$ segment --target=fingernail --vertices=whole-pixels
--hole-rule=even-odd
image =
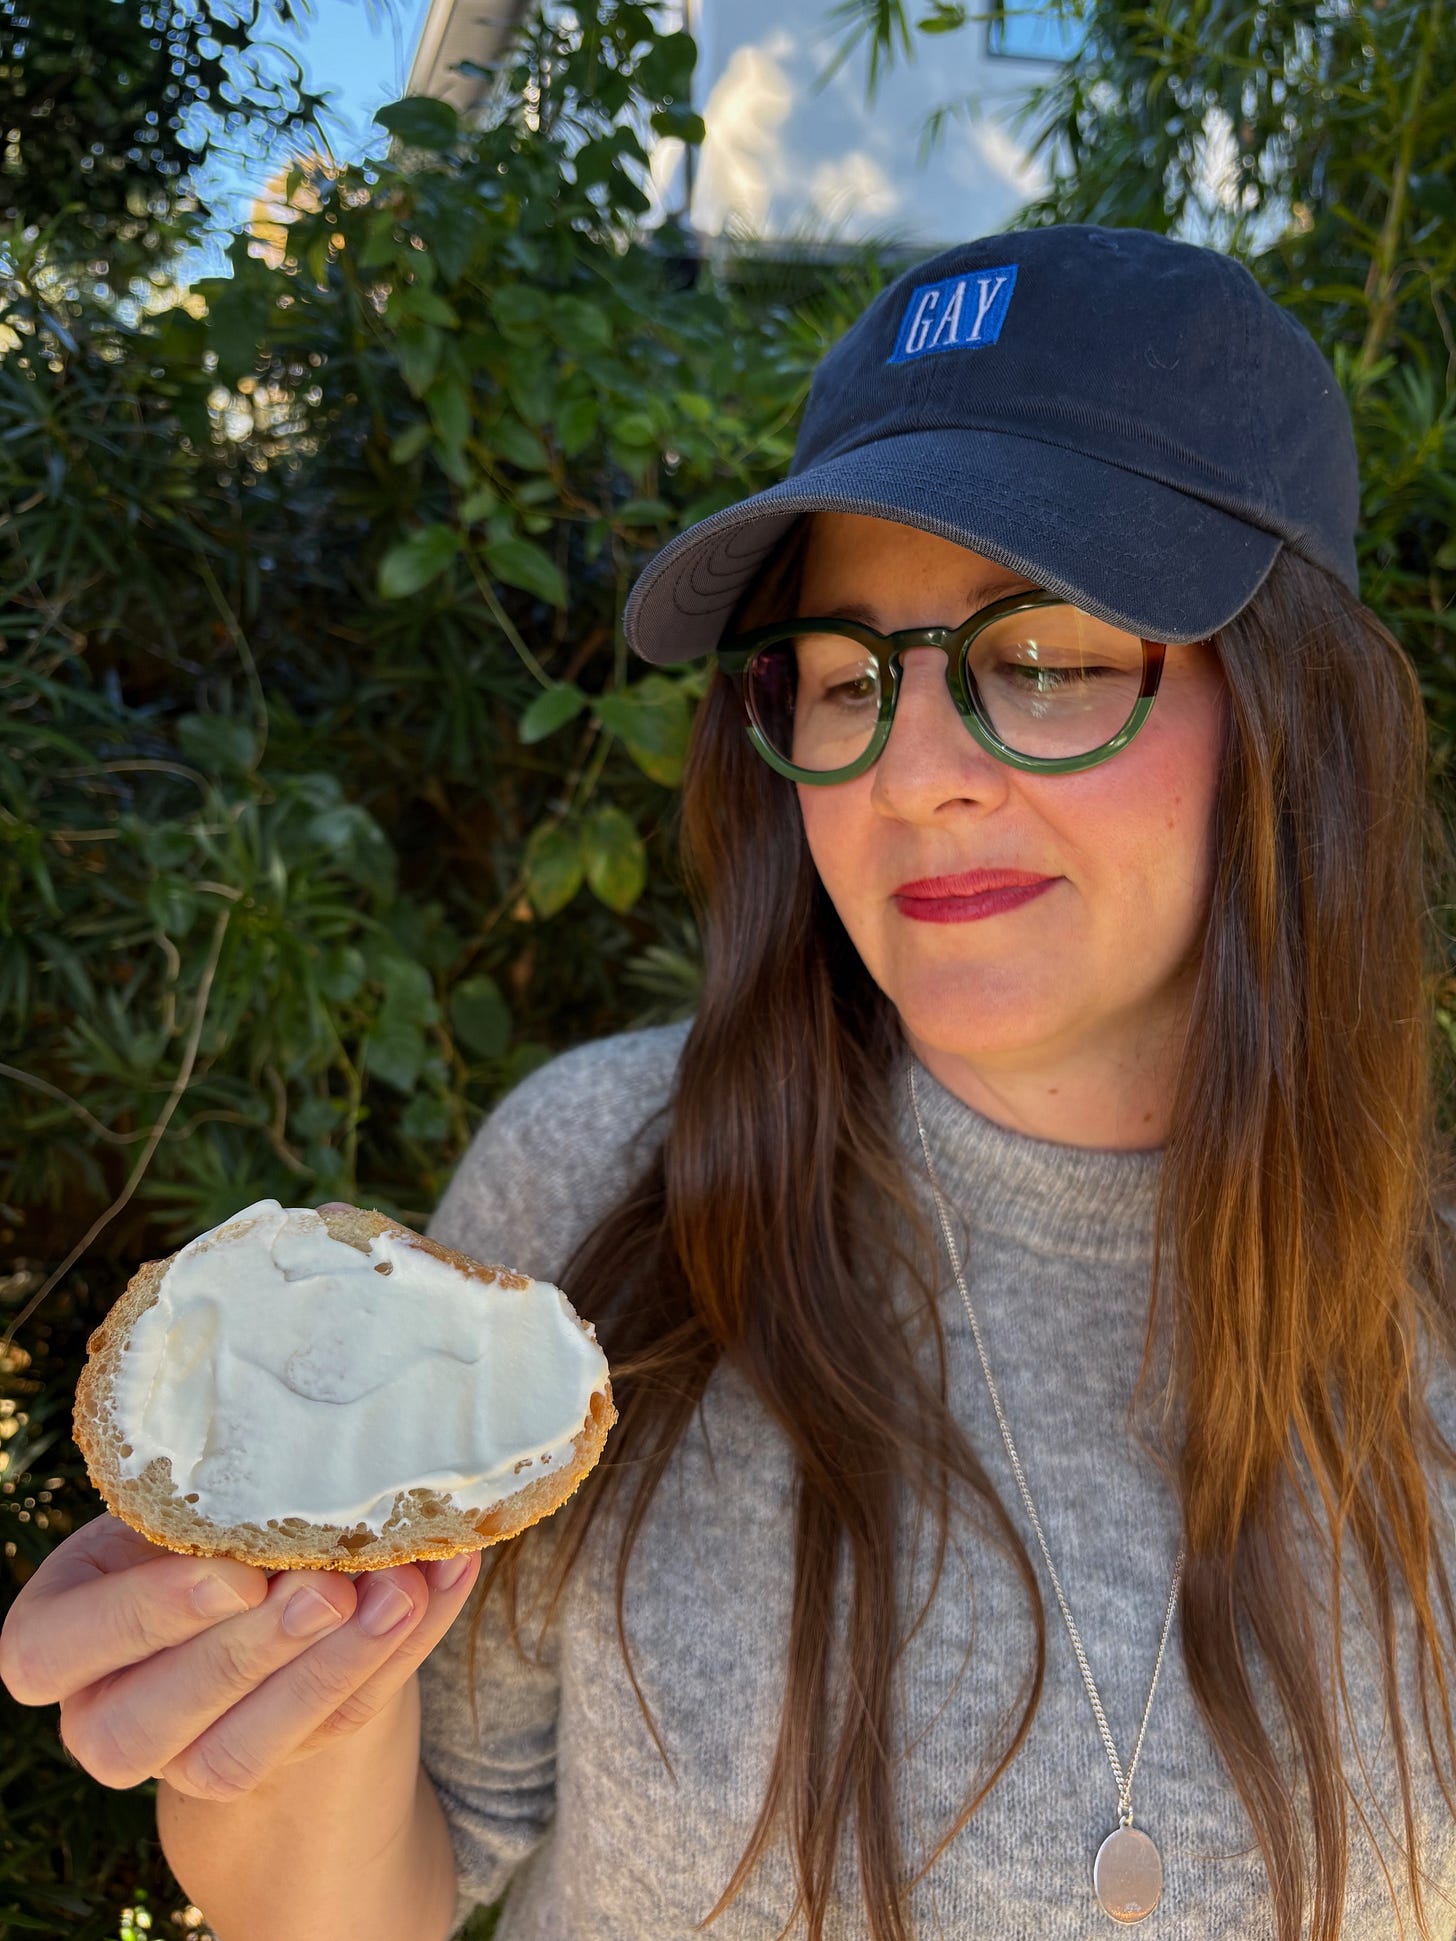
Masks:
[[[289,1599],[283,1615],[282,1624],[285,1631],[296,1638],[317,1635],[330,1626],[342,1622],[342,1615],[333,1604],[315,1589],[306,1588],[297,1592]]]
[[[197,1582],[192,1591],[192,1599],[195,1609],[203,1616],[214,1619],[240,1614],[250,1608],[246,1600],[227,1581],[215,1576],[209,1576]]]
[[[366,1588],[359,1605],[359,1621],[361,1629],[371,1637],[382,1637],[407,1617],[413,1608],[411,1599],[393,1583],[373,1583]]]
[[[472,1553],[465,1554],[441,1561],[432,1567],[432,1588],[438,1591],[447,1591],[455,1587],[470,1568],[472,1561]]]

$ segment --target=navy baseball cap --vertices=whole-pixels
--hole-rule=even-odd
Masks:
[[[866,514],[935,533],[976,550],[1117,626],[1173,644],[1202,640],[1234,617],[1260,586],[1282,546],[1324,568],[1357,594],[1358,468],[1349,411],[1331,366],[1303,326],[1263,292],[1246,267],[1218,251],[1135,228],[1067,224],[998,234],[957,246],[906,272],[880,293],[818,365],[787,479],[689,527],[656,553],[636,580],[623,617],[628,645],[656,665],[688,661],[717,647],[726,618],[757,569],[799,515],[820,510]]]

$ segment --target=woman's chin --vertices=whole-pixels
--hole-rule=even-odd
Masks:
[[[1024,984],[1014,989],[988,988],[984,979],[965,979],[947,991],[944,976],[936,978],[934,988],[917,990],[913,979],[887,993],[896,1007],[911,1045],[975,1063],[979,1060],[1000,1060],[1029,1053],[1063,1035],[1071,1021],[1065,1004],[1038,1004]]]

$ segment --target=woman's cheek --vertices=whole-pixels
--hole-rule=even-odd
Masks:
[[[862,877],[873,868],[872,849],[873,829],[855,814],[852,806],[837,799],[849,785],[843,784],[832,790],[796,784],[805,836],[815,868],[837,908],[844,914],[844,898],[857,870]]]

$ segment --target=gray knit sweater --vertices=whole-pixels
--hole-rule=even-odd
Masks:
[[[625,1608],[635,1667],[674,1766],[669,1774],[652,1742],[623,1666],[615,1629],[611,1545],[588,1542],[534,1668],[502,1640],[496,1598],[486,1610],[477,1657],[478,1737],[469,1712],[466,1649],[473,1599],[422,1669],[422,1758],[447,1813],[459,1875],[458,1926],[472,1907],[508,1896],[497,1941],[680,1941],[716,1902],[746,1844],[762,1801],[779,1725],[792,1587],[792,1467],[784,1441],[739,1376],[720,1368],[655,1500],[636,1549]],[[920,1102],[994,1376],[1123,1766],[1131,1754],[1149,1683],[1179,1535],[1170,1488],[1123,1424],[1143,1344],[1159,1154],[1073,1148],[1012,1133],[965,1106],[916,1064]],[[1033,1556],[1047,1616],[1047,1673],[1034,1727],[1011,1769],[912,1894],[914,1934],[982,1941],[1079,1941],[1115,1931],[1091,1893],[1091,1859],[1116,1820],[1116,1786],[1058,1606],[1012,1476],[955,1282],[945,1261],[941,1302],[952,1404]],[[686,1025],[607,1037],[552,1060],[505,1098],[473,1139],[428,1229],[447,1245],[551,1279],[657,1139]],[[914,1872],[953,1820],[987,1751],[1000,1746],[1033,1641],[1025,1594],[1009,1562],[960,1521],[935,1603],[905,1657],[900,1682],[902,1844]],[[1174,1620],[1136,1777],[1133,1812],[1163,1854],[1164,1897],[1138,1929],[1152,1941],[1273,1941],[1271,1902],[1252,1830],[1191,1697]],[[1375,1799],[1401,1825],[1370,1634],[1346,1611],[1345,1659]],[[1415,1762],[1432,1935],[1456,1937],[1456,1831],[1421,1747]],[[795,1901],[788,1853],[776,1847],[708,1933],[726,1941],[774,1941]],[[1399,1931],[1376,1861],[1354,1815],[1344,1941],[1387,1941]],[[851,1832],[841,1850],[830,1933],[838,1941],[869,1936]],[[907,1530],[901,1556],[918,1607],[930,1578]],[[913,1178],[925,1180],[909,1102],[900,1127]],[[1437,1411],[1448,1436],[1456,1430],[1456,1405],[1443,1373]],[[566,1292],[591,1317],[591,1289]]]

